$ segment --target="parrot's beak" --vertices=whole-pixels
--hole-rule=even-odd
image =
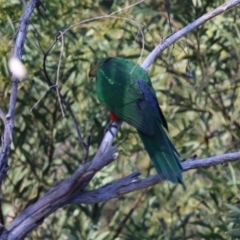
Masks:
[[[91,77],[95,77],[96,76],[96,72],[94,70],[90,70],[88,76]]]

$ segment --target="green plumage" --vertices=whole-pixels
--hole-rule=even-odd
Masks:
[[[109,111],[113,112],[119,118],[136,128],[147,151],[160,177],[163,176],[168,180],[174,183],[182,182],[182,170],[181,165],[178,159],[178,153],[166,134],[167,124],[165,119],[158,104],[155,92],[152,86],[151,81],[146,71],[138,65],[129,60],[121,58],[108,58],[96,61],[91,66],[89,76],[96,76],[96,91],[98,99],[105,104]]]

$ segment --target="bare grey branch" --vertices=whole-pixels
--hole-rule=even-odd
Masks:
[[[13,74],[12,75],[12,83],[10,99],[9,105],[9,109],[6,117],[7,121],[7,125],[5,125],[4,136],[4,141],[3,141],[1,150],[0,155],[0,187],[2,184],[2,182],[5,177],[6,173],[8,169],[8,158],[10,150],[11,140],[9,141],[9,139],[5,137],[6,135],[12,136],[14,126],[15,112],[15,108],[17,96],[19,79]],[[15,59],[20,59],[23,49],[24,43],[26,39],[26,36],[30,17],[34,9],[37,2],[37,0],[31,0],[27,7],[25,9],[21,19],[20,22],[14,47],[12,57],[17,58]],[[10,134],[7,133],[10,131]]]
[[[114,182],[107,184],[100,188],[92,191],[84,192],[79,196],[72,200],[73,203],[83,204],[88,203],[92,203],[91,204],[100,202],[107,201],[113,198],[117,198],[127,193],[149,187],[161,182],[164,181],[164,177],[159,177],[158,175],[150,176],[146,178],[142,179],[137,179],[140,174],[139,172],[135,172],[124,178]],[[236,161],[240,159],[240,152],[233,153],[229,153],[217,156],[202,159],[190,160],[183,162],[182,165],[185,172],[192,169],[204,168],[209,167],[220,164]]]
[[[179,40],[179,39],[203,24],[213,18],[227,10],[234,7],[235,6],[240,3],[240,0],[230,0],[225,3],[217,8],[205,14],[193,22],[189,24],[185,27],[174,33],[165,39],[158,45],[155,48],[148,56],[144,61],[141,66],[147,71],[149,68],[151,66],[158,56],[160,56],[163,51],[173,44]]]

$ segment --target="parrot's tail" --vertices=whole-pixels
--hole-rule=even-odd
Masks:
[[[170,140],[167,135],[163,127],[160,123],[156,123],[154,130],[154,135],[149,136],[139,131],[138,132],[141,138],[146,150],[148,153],[160,178],[169,180],[173,183],[182,183],[182,167],[179,161],[179,154]]]

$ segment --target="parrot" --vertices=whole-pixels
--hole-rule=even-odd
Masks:
[[[106,107],[110,114],[110,119],[112,123],[118,120],[123,121],[136,128],[145,148],[160,178],[175,183],[183,183],[182,176],[182,167],[179,159],[180,155],[167,135],[168,127],[167,123],[158,103],[157,97],[148,74],[142,67],[131,60],[119,57],[109,57],[93,61],[95,62],[90,65],[89,78],[95,77],[95,88],[97,97]]]

